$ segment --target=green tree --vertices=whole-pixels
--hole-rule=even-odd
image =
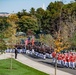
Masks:
[[[4,40],[0,38],[0,52],[3,53],[7,48],[6,44]]]
[[[0,18],[0,51],[3,53],[5,51],[6,47],[6,42],[4,40],[4,36],[3,32],[6,30],[9,25],[8,21],[7,23],[7,18],[3,17],[4,18]]]
[[[11,47],[12,50],[16,44],[17,37],[15,36],[16,34],[17,28],[17,24],[16,24],[18,21],[18,16],[15,14],[11,14],[8,18],[7,22],[8,20],[8,22],[11,26],[10,25],[4,33],[4,36],[8,38],[9,38],[8,42],[9,44],[7,45]],[[12,69],[12,53],[11,56],[11,60],[10,69]]]
[[[35,15],[35,13],[36,13],[34,8],[32,7],[30,10],[30,14]]]
[[[42,23],[41,28],[42,26],[42,31],[46,33],[50,33],[49,32],[51,29],[50,24],[51,14],[50,16],[50,11],[46,10],[43,15],[42,18],[41,23],[42,21],[41,25]]]
[[[76,45],[76,33],[74,33],[72,37],[69,39],[71,44],[71,46],[75,47]]]
[[[49,32],[52,34],[56,34],[54,33],[58,32],[60,24],[60,20],[61,8],[63,4],[61,1],[57,1],[57,3],[55,0],[54,4],[52,1],[48,6],[47,9],[50,13],[49,24],[49,29],[50,27]]]
[[[0,18],[0,33],[2,30],[2,32],[6,30],[6,29],[9,25],[8,21],[7,23],[7,18],[3,17],[4,18]]]
[[[22,11],[17,13],[18,18],[21,18],[23,16],[31,16],[31,14],[25,11],[27,10],[23,9]]]
[[[40,8],[39,7],[36,11],[35,17],[36,15],[37,19],[37,20],[39,28],[39,33],[42,29],[42,25],[44,25],[42,23],[43,19],[42,18],[44,14],[45,10],[44,12],[44,9]]]
[[[37,19],[29,16],[22,16],[20,20],[19,21],[19,26],[21,31],[26,32],[27,32],[28,29],[32,30],[33,32],[38,30],[38,28]]]

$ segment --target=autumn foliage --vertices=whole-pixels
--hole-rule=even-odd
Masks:
[[[56,52],[60,52],[60,51],[68,48],[69,47],[69,43],[68,42],[64,42],[62,37],[61,37],[59,33],[58,34],[58,35],[56,39],[54,41],[55,46],[55,50]]]

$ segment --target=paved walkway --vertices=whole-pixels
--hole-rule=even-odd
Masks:
[[[49,67],[47,66],[34,61],[26,57],[21,54],[18,54],[18,58],[16,60],[22,63],[27,65],[36,69],[44,72],[50,75],[54,75],[54,73],[55,69],[51,67]],[[1,55],[0,56],[0,60],[3,59],[10,58],[12,56],[14,59],[14,54],[12,53],[6,53]],[[57,71],[57,75],[74,75],[72,74],[71,74],[58,70]]]

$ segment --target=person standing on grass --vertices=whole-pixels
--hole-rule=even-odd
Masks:
[[[17,59],[17,52],[18,54],[17,48],[15,48],[15,59]]]

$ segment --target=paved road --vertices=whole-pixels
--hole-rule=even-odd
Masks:
[[[24,64],[34,68],[38,70],[42,71],[50,75],[54,75],[55,70],[53,66],[51,64],[51,59],[44,60],[39,58],[29,56],[25,54],[21,55],[23,54],[18,54],[18,56],[16,60]],[[0,55],[0,60],[3,59],[11,58],[11,55],[14,59],[14,53],[7,53]],[[76,74],[72,74],[64,71],[58,70],[57,71],[57,75],[61,75],[59,74],[64,75],[76,75]],[[71,71],[72,71],[72,70],[71,69]]]
[[[54,65],[52,63],[52,59],[48,59],[48,58],[45,60],[42,59],[35,56],[31,56],[29,55],[23,54],[24,56],[30,59],[40,63],[43,64],[44,64],[50,67],[54,68]],[[69,73],[73,75],[76,75],[76,70],[68,68],[66,68],[58,67],[58,71],[59,70]]]

